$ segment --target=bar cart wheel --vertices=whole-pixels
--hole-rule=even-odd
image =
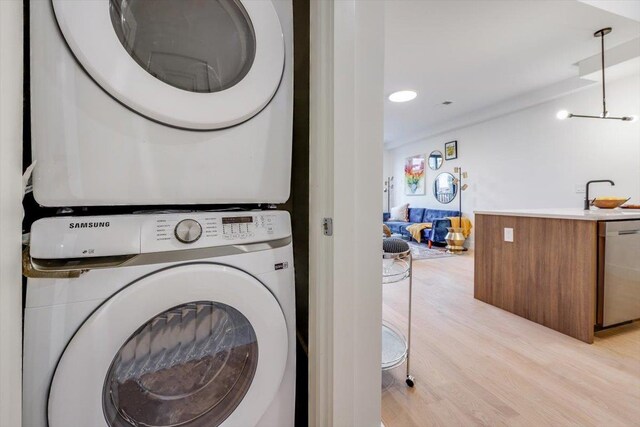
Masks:
[[[415,384],[414,381],[414,377],[410,375],[408,375],[406,379],[406,385],[413,388]]]

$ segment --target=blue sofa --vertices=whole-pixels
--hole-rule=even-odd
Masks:
[[[430,248],[433,242],[440,243],[446,243],[445,238],[448,231],[447,228],[452,225],[448,217],[454,217],[459,216],[459,211],[447,210],[441,210],[426,208],[409,208],[408,211],[409,222],[399,221],[389,221],[390,213],[383,213],[383,223],[387,225],[392,232],[407,237],[411,240],[411,236],[406,227],[415,223],[432,223],[432,228],[422,230],[422,242],[428,242]]]

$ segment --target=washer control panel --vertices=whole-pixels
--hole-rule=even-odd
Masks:
[[[145,221],[142,228],[141,243],[143,252],[155,252],[172,250],[189,247],[194,248],[261,242],[291,236],[289,213],[278,211],[249,211],[247,212],[198,212],[156,215]]]
[[[284,211],[208,212],[192,212],[151,213],[126,215],[44,218],[32,223],[31,256],[44,259],[75,258],[124,255],[200,248],[231,245],[241,245],[281,239],[292,236],[289,213]]]

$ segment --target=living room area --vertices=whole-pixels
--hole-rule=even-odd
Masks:
[[[547,274],[579,273],[571,263],[574,241],[569,239],[571,221],[585,214],[602,228],[606,214],[619,223],[630,224],[640,208],[640,17],[602,2],[582,1],[535,2],[531,1],[440,1],[418,2],[388,2],[385,11],[385,145],[381,191],[384,251],[383,276],[395,277],[383,285],[383,338],[382,417],[385,426],[466,425],[635,425],[640,414],[640,322],[631,320],[604,327],[591,317],[592,344],[535,318],[544,309],[532,302],[521,311],[494,301],[507,298],[491,287],[492,303],[479,294],[484,279],[503,284],[510,273],[523,283],[547,283]],[[503,256],[504,245],[547,254],[529,270],[522,267],[526,255]],[[402,276],[388,260],[405,250],[407,274]],[[560,313],[569,310],[540,287],[537,292]],[[563,221],[557,229],[546,225],[521,225],[520,219],[543,220]],[[584,244],[593,248],[593,276],[600,254],[595,237]],[[601,201],[618,201],[621,206],[610,210],[589,205]],[[507,218],[516,225],[489,227],[489,219]],[[507,273],[491,276],[486,270],[497,271],[502,266]],[[579,301],[571,295],[569,306]]]

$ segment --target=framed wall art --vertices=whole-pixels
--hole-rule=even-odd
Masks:
[[[426,163],[424,155],[418,155],[407,158],[405,162],[405,166],[404,170],[405,174],[405,195],[425,195],[426,191],[425,178],[425,169]]]
[[[457,140],[456,140],[445,143],[445,160],[450,160],[457,159],[458,155],[457,150]]]

